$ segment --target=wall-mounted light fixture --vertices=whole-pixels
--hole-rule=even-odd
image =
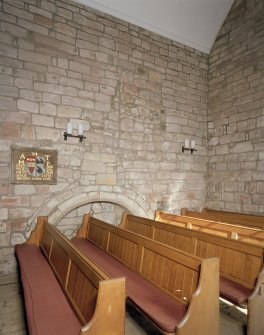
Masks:
[[[189,139],[185,139],[184,145],[182,147],[182,153],[186,150],[192,151],[191,152],[192,155],[194,151],[197,151],[197,149],[195,149],[195,144],[196,146],[195,140],[191,140],[191,142]]]
[[[83,126],[82,124],[78,124],[77,131],[77,135],[73,135],[73,127],[71,122],[68,122],[67,125],[67,130],[68,131],[64,132],[64,140],[67,140],[68,136],[69,137],[79,138],[79,141],[82,142],[84,138],[85,139],[87,138],[84,136],[83,135]]]

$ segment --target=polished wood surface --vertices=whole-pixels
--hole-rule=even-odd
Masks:
[[[188,210],[187,208],[183,208],[181,211],[181,215],[187,216],[194,217],[207,220],[212,220],[218,222],[230,223],[233,224],[242,226],[259,228],[263,230],[264,230],[264,223],[262,217],[253,219],[245,215],[239,215],[224,213],[201,212]]]
[[[219,236],[226,237],[262,246],[264,247],[264,231],[259,228],[249,227],[227,223],[220,222],[207,219],[204,219],[191,216],[178,215],[159,211],[156,211],[155,216],[156,220],[168,223],[177,225],[181,227],[202,231],[211,234]],[[199,212],[197,216],[201,216]]]
[[[207,208],[203,208],[202,212],[214,214],[221,215],[226,215],[227,217],[231,217],[243,219],[249,220],[251,221],[262,222],[264,226],[264,215],[249,214],[243,213],[233,212],[221,210],[216,210]]]
[[[192,335],[195,328],[195,334],[200,335],[219,334],[219,304],[218,300],[219,288],[219,267],[218,260],[214,258],[204,259],[167,246],[144,237],[118,228],[85,214],[82,226],[77,235],[79,237],[84,237],[127,266],[135,271],[175,299],[175,300],[184,304],[188,304],[188,311],[184,319],[175,331],[175,334],[184,335]],[[201,314],[202,309],[205,313]]]
[[[51,266],[61,286],[73,309],[83,326],[80,331],[80,335],[106,334],[117,335],[115,334],[124,335],[125,302],[125,278],[111,279],[93,263],[88,260],[53,226],[47,223],[47,219],[40,217],[38,220],[38,224],[32,235],[26,243],[39,245]]]
[[[200,231],[183,228],[176,225],[158,221],[135,216],[128,214],[124,214],[120,227],[135,232],[145,232],[146,236],[158,241],[181,249],[185,251],[203,258],[212,257],[219,257],[220,261],[220,275],[254,290],[249,300],[248,307],[248,335],[263,335],[264,321],[261,315],[264,305],[264,274],[263,261],[264,251],[263,247],[247,243],[218,236],[211,235]]]

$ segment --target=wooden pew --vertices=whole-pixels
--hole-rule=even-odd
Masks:
[[[96,335],[101,334],[124,335],[125,307],[125,278],[112,279],[94,264],[83,256],[58,230],[47,222],[47,217],[39,217],[37,225],[30,237],[25,243],[15,246],[15,251],[19,266],[23,288],[29,334],[35,335]]]
[[[186,216],[192,217],[219,222],[229,223],[231,224],[257,228],[264,230],[264,226],[263,222],[249,219],[247,218],[236,217],[232,216],[222,215],[214,213],[210,213],[193,211],[183,208],[181,211],[181,215]]]
[[[220,295],[226,299],[239,306],[248,308],[248,316],[247,335],[263,335],[264,325],[264,319],[262,315],[264,308],[264,270],[263,263],[264,251],[263,247],[257,246],[251,244],[230,239],[224,237],[211,235],[200,231],[187,229],[171,224],[157,221],[135,216],[128,214],[124,214],[121,224],[118,226],[123,229],[143,235],[165,244],[170,245],[194,255],[204,258],[209,257],[219,257],[220,261]]]
[[[251,243],[257,245],[264,246],[264,232],[262,229],[231,224],[202,219],[194,217],[173,214],[160,211],[155,211],[155,220],[177,225],[181,227],[196,230],[202,231],[207,233],[219,236],[231,238],[236,239],[240,241]]]
[[[145,317],[164,334],[189,335],[215,335],[219,334],[219,303],[218,299],[219,283],[218,259],[213,258],[203,259],[164,245],[133,233],[118,228],[88,215],[84,215],[83,223],[76,237],[72,241],[82,252],[112,277],[123,274],[126,278],[126,291],[128,298]]]
[[[228,219],[231,218],[235,218],[248,221],[255,222],[263,229],[264,229],[264,215],[259,215],[242,213],[219,210],[216,210],[207,208],[203,208],[202,211],[202,212],[206,213],[215,214],[220,216],[225,217]]]

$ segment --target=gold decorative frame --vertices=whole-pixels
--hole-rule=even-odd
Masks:
[[[11,149],[11,183],[20,184],[57,184],[57,159],[58,153],[56,150],[52,150],[36,148],[25,148],[13,146]]]

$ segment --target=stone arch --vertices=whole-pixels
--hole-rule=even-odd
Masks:
[[[49,223],[56,225],[63,217],[76,208],[83,205],[94,202],[108,202],[122,206],[130,212],[136,215],[152,218],[154,216],[150,206],[142,195],[124,187],[116,186],[118,187],[106,186],[102,187],[88,186],[83,186],[81,187],[76,187],[69,190],[66,190],[55,197],[47,201],[37,212],[32,219],[30,224],[30,228],[33,223],[36,222],[36,217],[42,215],[49,216]]]

